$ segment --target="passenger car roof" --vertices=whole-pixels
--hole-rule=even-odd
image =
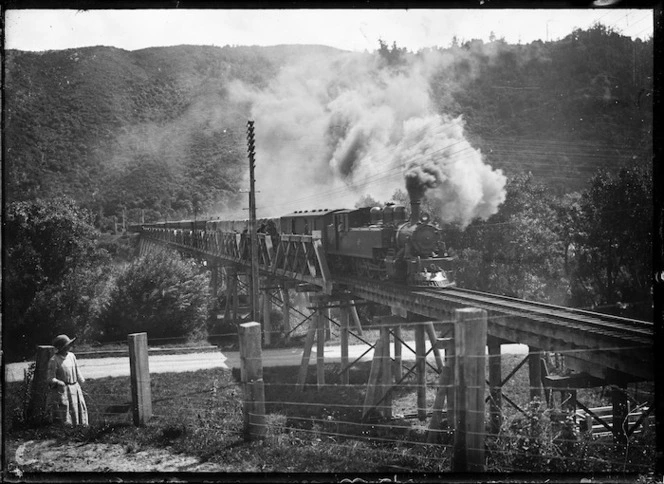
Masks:
[[[293,212],[282,216],[282,218],[318,217],[327,215],[333,213],[343,211],[346,209],[315,209],[313,210],[302,210]]]

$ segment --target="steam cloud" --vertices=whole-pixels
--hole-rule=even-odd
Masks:
[[[283,68],[279,76],[265,90],[254,90],[238,82],[231,86],[230,94],[237,102],[250,102],[255,123],[257,204],[260,216],[278,216],[296,209],[351,208],[361,195],[368,194],[379,200],[389,200],[395,190],[406,186],[412,196],[434,197],[442,202],[441,219],[465,226],[476,217],[486,218],[496,212],[505,197],[505,176],[484,163],[480,152],[473,148],[463,135],[463,120],[435,114],[429,97],[430,75],[444,66],[445,59],[434,55],[420,56],[410,65],[395,69],[387,69],[376,54],[343,54],[332,60],[328,57],[309,57]]]

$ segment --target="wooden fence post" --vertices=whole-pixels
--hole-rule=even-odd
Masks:
[[[265,400],[262,361],[261,334],[261,325],[257,322],[242,323],[238,327],[241,364],[241,378],[244,396],[244,437],[247,441],[265,438],[267,431],[265,415]]]
[[[31,395],[28,407],[28,420],[32,422],[38,422],[48,418],[48,410],[46,407],[49,388],[47,379],[48,363],[50,359],[56,352],[55,346],[47,345],[41,345],[37,347],[35,363],[35,369],[31,386]]]
[[[139,426],[145,425],[152,415],[152,408],[150,378],[148,358],[148,345],[147,332],[128,334],[132,401],[133,419],[134,425]]]
[[[485,468],[485,402],[484,398],[485,388],[486,347],[487,335],[487,311],[480,309],[472,308],[455,309],[455,350],[457,357],[455,372],[456,402],[455,407],[455,417],[456,423],[455,430],[453,464],[453,471],[483,472]]]

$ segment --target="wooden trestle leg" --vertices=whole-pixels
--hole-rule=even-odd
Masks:
[[[350,311],[347,303],[342,303],[340,310],[340,321],[341,329],[340,327],[341,353],[341,365],[342,371],[340,376],[341,384],[345,385],[349,384],[348,351],[349,353],[349,325]]]
[[[530,346],[528,359],[529,375],[530,397],[531,401],[537,397],[542,398],[542,385],[541,362],[541,353],[539,349]]]
[[[384,341],[381,355],[380,356],[381,369],[380,388],[380,392],[379,393],[382,404],[379,408],[379,411],[384,418],[388,419],[392,418],[392,370],[390,344],[390,332],[388,327],[381,327],[380,332],[380,338]]]
[[[325,385],[324,359],[325,337],[325,328],[327,321],[324,316],[325,312],[325,308],[317,307],[315,317],[314,315],[315,321],[317,344],[317,354],[316,358],[317,376],[317,384],[319,390]]]
[[[317,326],[315,320],[310,322],[310,325],[305,339],[301,364],[298,376],[297,387],[298,391],[302,391],[306,382],[310,358],[315,336],[316,336]]]
[[[362,418],[365,418],[369,411],[373,408],[375,404],[382,395],[377,389],[382,367],[382,357],[385,344],[389,344],[389,339],[386,339],[381,331],[381,335],[375,344],[374,351],[367,389],[364,402]]]
[[[489,401],[490,427],[491,434],[498,435],[502,424],[502,414],[501,410],[502,404],[502,389],[501,384],[502,380],[501,371],[501,346],[500,341],[489,337],[487,342],[489,358],[489,377],[490,397]]]
[[[426,360],[425,337],[425,331],[424,324],[417,324],[415,327],[415,339],[416,361],[417,393],[417,416],[419,420],[424,421],[427,415],[426,396]]]
[[[290,308],[289,287],[288,282],[284,281],[281,291],[283,323],[283,330],[285,337],[286,343],[290,343]]]

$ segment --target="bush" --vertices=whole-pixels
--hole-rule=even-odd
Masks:
[[[137,259],[126,267],[118,277],[109,302],[100,319],[100,331],[99,338],[103,341],[125,340],[127,333],[148,332],[152,338],[173,338],[205,333],[207,314],[207,305],[209,281],[206,273],[200,274],[194,262],[181,259],[178,255],[164,251],[160,251]]]

